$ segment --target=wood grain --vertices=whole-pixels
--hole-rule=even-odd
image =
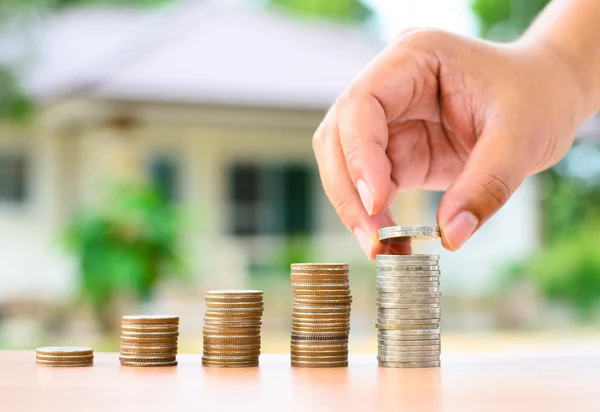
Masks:
[[[261,355],[261,367],[248,369],[218,369],[202,367],[200,355],[179,355],[180,366],[169,368],[129,368],[119,366],[118,354],[96,353],[95,366],[86,368],[60,369],[35,365],[35,352],[8,352],[0,352],[0,411],[201,411],[431,411],[509,411],[600,411],[600,353],[556,353],[532,355],[442,355],[442,368],[420,369],[378,369],[374,355],[351,355],[349,368],[331,369],[294,369],[289,366],[289,355]]]

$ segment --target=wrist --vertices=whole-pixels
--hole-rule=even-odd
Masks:
[[[543,35],[532,39],[525,37],[517,42],[518,46],[525,48],[539,63],[552,82],[546,86],[554,90],[557,99],[562,99],[570,109],[565,112],[570,113],[576,129],[590,116],[598,111],[600,107],[600,102],[598,98],[598,89],[595,85],[594,76],[590,74],[586,66],[579,61],[574,55],[551,39]]]

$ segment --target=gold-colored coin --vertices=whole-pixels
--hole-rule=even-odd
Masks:
[[[177,345],[178,341],[177,337],[173,338],[141,338],[126,336],[121,336],[120,339],[121,343],[126,345],[137,344],[141,346],[160,346],[157,344],[162,344],[166,346],[170,346]]]
[[[292,356],[307,356],[311,357],[318,356],[328,356],[335,357],[348,356],[349,352],[346,348],[346,350],[326,351],[310,349],[292,349],[291,352]]]
[[[301,269],[342,269],[349,270],[349,263],[292,263],[290,266],[292,270]]]
[[[36,362],[37,364],[57,366],[58,366],[80,365],[85,366],[92,365],[93,363],[93,359],[85,360],[49,360],[36,358]]]
[[[315,356],[311,356],[296,354],[291,354],[291,361],[298,361],[302,362],[303,361],[308,362],[306,361],[317,362],[334,362],[347,361],[349,356],[343,355],[333,356],[326,354],[325,355],[321,354]]]
[[[54,368],[78,368],[88,366],[94,366],[94,362],[74,363],[56,363],[40,361],[36,360],[35,363],[39,364],[37,365],[41,365],[48,366]]]
[[[239,368],[256,367],[260,366],[258,361],[226,363],[214,362],[207,360],[202,359],[202,365],[206,367],[227,368]]]
[[[345,274],[322,274],[324,275],[316,274],[291,274],[291,283],[300,283],[319,284],[328,283],[337,284],[341,283],[344,284],[349,283],[349,277]]]
[[[223,298],[237,297],[239,298],[244,297],[255,298],[263,296],[263,292],[258,290],[209,290],[211,291],[206,291],[205,296],[207,299],[216,297]]]
[[[74,356],[93,355],[93,349],[88,347],[66,346],[52,346],[50,347],[41,347],[36,349],[36,354],[46,355],[63,356]]]
[[[179,327],[178,324],[165,325],[159,324],[121,324],[121,331],[130,332],[146,333],[153,332],[177,332]]]
[[[135,367],[168,367],[175,366],[179,363],[177,361],[163,362],[136,362],[120,360],[122,361],[120,362],[122,366]]]
[[[177,342],[126,342],[120,341],[121,348],[128,348],[142,350],[142,349],[146,350],[155,349],[165,351],[167,351],[174,348],[176,351],[177,347]]]
[[[179,316],[171,315],[130,315],[122,317],[122,324],[179,324]]]
[[[292,340],[290,346],[292,350],[304,350],[333,351],[348,350],[348,345],[347,341],[339,342],[322,342],[318,341],[314,342],[308,341],[298,341]]]
[[[142,332],[125,330],[121,330],[121,337],[125,336],[129,337],[146,338],[150,339],[163,338],[176,338],[179,336],[179,332],[175,331],[176,332],[145,332],[147,331]]]
[[[85,355],[79,356],[75,355],[57,356],[52,355],[36,354],[36,359],[48,361],[54,361],[58,362],[63,361],[79,361],[84,362],[93,361],[95,355]]]
[[[122,361],[131,362],[148,363],[167,362],[171,362],[176,361],[176,356],[171,355],[169,356],[157,356],[149,357],[151,356],[131,355],[125,355],[121,354],[119,358],[121,362]]]
[[[291,367],[312,368],[327,368],[344,367],[348,367],[348,361],[330,362],[319,362],[291,361]]]
[[[236,345],[228,345],[212,344],[204,342],[204,349],[217,350],[227,350],[242,351],[247,350],[251,351],[256,350],[260,350],[262,345],[258,344]]]
[[[254,337],[247,337],[225,336],[224,337],[218,336],[211,336],[203,335],[203,342],[212,344],[231,345],[259,344],[261,341],[260,336]]]
[[[206,307],[212,309],[239,309],[260,308],[264,307],[263,301],[249,302],[242,301],[240,302],[214,302],[206,301]]]
[[[238,319],[259,320],[262,318],[263,310],[257,311],[222,311],[218,310],[208,309],[205,314],[205,318],[222,320],[220,319]]]
[[[292,285],[291,289],[293,296],[303,297],[308,295],[309,296],[323,296],[323,295],[331,297],[346,296],[350,296],[350,287],[341,285],[340,288],[330,287],[328,284],[327,288],[324,287],[322,288],[318,286],[311,286],[299,287]]]
[[[297,341],[343,341],[348,342],[348,334],[341,334],[337,335],[325,334],[324,335],[312,333],[298,333],[296,334],[292,334],[291,339]]]

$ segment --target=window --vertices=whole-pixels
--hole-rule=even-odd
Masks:
[[[313,216],[313,176],[312,169],[303,165],[296,165],[272,166],[247,163],[234,165],[230,168],[228,178],[229,182],[230,232],[236,235],[256,235],[263,234],[286,235],[308,234],[312,232]]]
[[[23,204],[27,199],[29,194],[29,162],[24,153],[0,153],[0,202],[5,203]]]
[[[151,158],[149,162],[149,173],[152,184],[165,199],[172,202],[177,202],[180,198],[180,170],[179,163],[175,157],[166,155],[156,155]]]

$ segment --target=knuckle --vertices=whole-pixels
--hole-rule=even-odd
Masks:
[[[348,148],[345,154],[347,166],[349,170],[355,170],[361,168],[362,156],[362,152],[361,147],[358,143],[358,136],[349,136],[347,142],[348,144]]]
[[[349,198],[344,196],[337,199],[333,202],[334,207],[336,211],[344,223],[346,223],[346,216],[350,206],[350,200]]]
[[[343,111],[346,107],[350,106],[355,99],[355,92],[351,89],[342,93],[336,98],[335,105],[336,110],[339,112]]]
[[[493,174],[484,174],[481,186],[485,192],[487,197],[492,200],[495,204],[495,206],[499,207],[503,205],[507,202],[511,195],[511,191],[508,185],[505,180],[499,176]]]

